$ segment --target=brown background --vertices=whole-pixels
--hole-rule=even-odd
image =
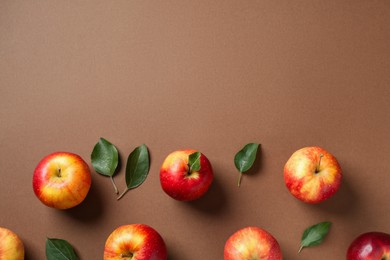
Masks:
[[[344,259],[346,250],[352,239],[360,233],[374,230],[390,232],[388,193],[389,189],[390,111],[390,1],[76,1],[0,1],[0,175],[0,225],[14,230],[24,241],[28,259],[45,259],[45,237],[65,238],[74,246],[81,259],[102,259],[105,238],[120,224],[145,223],[157,229],[167,242],[170,260],[222,259],[224,243],[231,234],[240,228],[250,225],[262,227],[274,235],[281,245],[285,259]],[[91,166],[90,155],[93,147],[100,137],[105,137],[117,146],[120,152],[122,166],[115,179],[121,190],[125,187],[124,175],[127,156],[138,144],[147,143],[151,154],[151,171],[145,183],[118,202],[108,179],[92,171],[93,185],[85,203],[65,212],[45,207],[35,196],[32,189],[32,174],[37,163],[47,154],[57,151],[68,151],[80,154]],[[319,205],[307,205],[293,198],[284,186],[283,166],[291,154],[300,147],[320,145],[337,157],[344,172],[344,181],[340,190],[334,197]],[[215,181],[205,197],[193,203],[176,202],[162,192],[159,181],[159,167],[168,153],[182,148],[197,148],[211,160],[215,173]],[[254,168],[243,180],[242,188],[235,187],[238,175],[233,162],[234,154],[247,142],[259,142],[263,147]],[[307,226],[326,220],[334,222],[329,235],[322,245],[297,253],[302,232]]]

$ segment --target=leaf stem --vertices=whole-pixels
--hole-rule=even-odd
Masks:
[[[299,253],[302,251],[303,247],[302,245],[301,245],[298,252]]]
[[[240,174],[238,181],[238,187],[240,187],[242,179],[243,174],[241,171]]]
[[[320,168],[321,160],[323,156],[323,154],[321,154],[320,153],[319,158],[320,156],[318,164],[315,171],[317,174],[320,170]]]
[[[124,196],[127,191],[129,191],[129,188],[126,188],[122,193],[117,199],[118,200],[119,200]]]
[[[110,179],[113,186],[116,194],[118,195],[119,193],[119,191],[114,181],[112,176],[110,176]]]

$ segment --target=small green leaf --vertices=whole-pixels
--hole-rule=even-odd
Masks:
[[[47,238],[46,243],[46,254],[47,260],[77,260],[78,258],[74,251],[73,247],[65,240],[52,238]]]
[[[126,167],[126,176],[125,176],[127,188],[125,190],[117,199],[119,200],[128,190],[135,188],[141,185],[145,180],[149,172],[149,166],[150,168],[149,159],[149,154],[147,146],[144,144],[134,149],[130,154],[129,154]]]
[[[199,171],[201,167],[200,165],[200,161],[201,153],[199,152],[195,152],[191,154],[190,153],[188,162],[189,168],[189,173]]]
[[[100,138],[99,142],[95,145],[91,155],[91,159],[93,167],[98,173],[109,177],[113,176],[117,167],[118,163],[118,151],[116,147],[111,143],[104,138]]]
[[[331,222],[322,222],[315,225],[308,227],[303,233],[301,241],[301,246],[298,252],[302,252],[300,251],[305,247],[309,247],[321,244],[325,237],[328,233],[331,225]]]
[[[92,164],[96,172],[102,175],[109,177],[111,181],[114,188],[116,194],[119,193],[114,181],[113,176],[115,172],[118,165],[118,157],[119,157],[117,148],[111,143],[104,138],[100,138],[99,142],[95,145],[91,155]]]
[[[235,155],[234,162],[237,169],[240,173],[240,177],[238,182],[238,186],[240,186],[242,176],[242,172],[243,173],[249,170],[252,166],[256,158],[258,148],[259,148],[260,144],[252,143],[248,143]]]
[[[132,151],[129,156],[127,161],[126,170],[126,184],[129,189],[135,188],[142,184],[146,178],[149,172],[149,155],[148,151],[147,146],[143,144]]]

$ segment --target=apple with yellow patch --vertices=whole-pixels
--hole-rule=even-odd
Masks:
[[[130,224],[121,226],[114,230],[109,236],[106,241],[104,251],[104,260],[122,260],[126,259],[131,260],[167,260],[167,251],[165,243],[162,237],[156,230],[149,226],[144,224]]]
[[[0,260],[23,260],[25,254],[23,242],[21,240],[14,232],[6,228],[0,227]]]
[[[35,169],[33,177],[33,189],[35,194],[41,202],[47,206],[59,209],[68,209],[79,205],[86,197],[90,189],[91,183],[91,176],[89,168],[86,162],[78,155],[67,152],[55,152],[45,157],[40,161]]]
[[[320,147],[306,147],[298,150],[291,155],[284,167],[284,180],[287,187],[291,194],[302,201],[312,204],[322,202],[335,194],[340,189],[342,178],[342,170],[336,158],[331,153]]]
[[[224,260],[244,260],[248,259],[255,260],[282,260],[282,253],[279,244],[275,238],[269,233],[265,230],[258,227],[246,227],[237,231],[232,235],[228,239],[225,244],[224,251]]]
[[[213,173],[211,165],[209,161],[205,155],[193,149],[188,149],[186,150],[181,150],[173,152],[166,157],[160,169],[160,182],[163,190],[171,197],[180,201],[190,201],[198,199],[206,193],[212,184],[213,178]],[[199,162],[200,169],[196,170],[191,170],[189,163],[190,154],[191,155],[196,153],[200,153]]]

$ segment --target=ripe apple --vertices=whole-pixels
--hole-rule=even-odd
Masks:
[[[246,227],[237,231],[232,235],[228,239],[225,244],[224,251],[224,260],[241,260],[245,259],[268,260],[282,260],[282,253],[279,245],[276,239],[269,233],[263,229],[256,227]]]
[[[285,165],[284,170],[284,180],[287,187],[293,196],[307,203],[318,203],[323,201],[335,194],[338,190],[341,184],[342,178],[342,171],[338,162],[334,156],[322,148],[318,147],[305,147],[294,152]]]
[[[47,206],[59,209],[66,209],[74,207],[82,202],[88,194],[91,184],[91,176],[89,168],[86,162],[79,156],[75,154],[67,152],[56,152],[47,156],[41,160],[34,171],[33,180],[33,190],[40,201]]]
[[[24,258],[24,246],[21,240],[15,233],[10,230],[6,228],[0,227],[0,260],[23,260]]]
[[[160,171],[160,180],[162,188],[168,195],[177,200],[182,201],[190,201],[198,199],[207,192],[213,180],[213,173],[211,165],[205,155],[201,154],[200,157],[200,169],[197,171],[191,171],[189,165],[189,156],[198,151],[189,149],[187,150],[181,150],[173,152],[167,156],[162,165]]]
[[[145,260],[167,260],[167,251],[165,243],[160,234],[150,226],[143,224],[131,224],[121,226],[114,230],[106,240],[104,251],[104,260],[117,260],[122,259]]]
[[[390,259],[390,234],[379,232],[369,232],[362,234],[355,239],[350,245],[347,252],[347,260],[386,260]]]

